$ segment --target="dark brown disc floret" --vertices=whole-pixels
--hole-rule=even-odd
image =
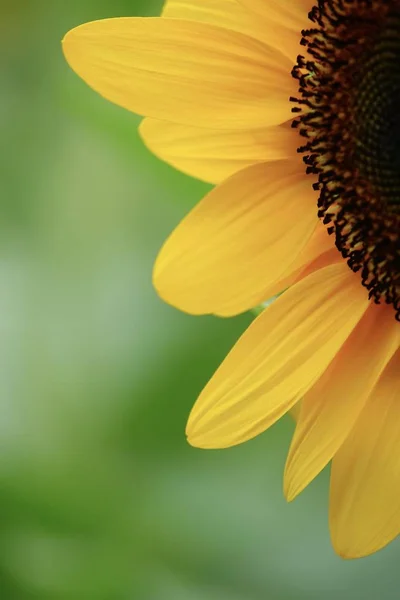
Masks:
[[[292,111],[297,114],[293,124],[305,141],[298,150],[303,156],[307,171],[316,177],[314,188],[319,191],[318,214],[336,240],[336,245],[354,272],[359,272],[363,284],[377,303],[384,302],[393,305],[396,318],[400,321],[400,0],[320,0],[308,15],[315,27],[302,31],[302,45],[306,48],[305,56],[299,56],[292,73],[299,83],[299,97],[290,99],[296,104]]]

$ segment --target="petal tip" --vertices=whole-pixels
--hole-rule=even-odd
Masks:
[[[295,477],[291,471],[287,469],[286,471],[285,469],[283,490],[286,501],[290,503],[294,501],[297,497],[304,489],[300,486],[298,484]]]
[[[186,438],[189,445],[193,447],[193,448],[206,450],[207,449],[211,449],[216,448],[206,443],[203,436],[196,436],[196,434],[192,431],[190,431],[186,430]]]
[[[72,34],[73,30],[69,30],[68,33],[67,31],[61,41],[61,48],[65,58],[69,63],[68,56],[68,50],[69,50],[68,46],[71,39]]]
[[[185,433],[187,441],[189,445],[195,448],[201,448],[201,446],[198,442],[197,436],[196,436],[192,422],[192,416],[190,415],[187,423]]]
[[[199,441],[196,441],[196,437],[188,433],[186,433],[186,439],[188,444],[192,447],[197,449],[201,449],[202,447],[202,445],[197,442]]]
[[[386,540],[382,543],[371,543],[371,540],[353,540],[353,544],[351,539],[341,539],[337,536],[332,535],[331,531],[331,540],[334,551],[339,557],[346,561],[359,559],[368,557],[383,549],[391,540]]]
[[[152,282],[154,289],[159,297],[168,304],[176,308],[183,310],[181,307],[179,302],[175,296],[179,297],[179,291],[175,289],[176,293],[175,295],[172,289],[174,276],[176,277],[176,273],[171,273],[171,277],[168,276],[168,270],[165,269],[166,265],[164,258],[164,252],[162,248],[154,263],[152,273]]]
[[[288,484],[284,485],[284,496],[287,502],[289,503],[293,502],[298,495],[299,491],[298,493],[291,484],[291,482]]]
[[[289,454],[286,463],[284,474],[284,494],[287,501],[290,502],[294,501],[307,486],[311,480],[303,478],[296,467],[296,463],[293,459],[292,451]]]
[[[357,534],[341,527],[338,532],[338,525],[334,522],[330,522],[330,532],[332,547],[337,555],[344,560],[355,560],[367,557],[381,550],[391,542],[397,536],[393,535],[390,539],[386,538],[373,536],[365,536],[361,531]]]
[[[332,544],[334,551],[338,557],[342,559],[347,561],[354,560],[364,557],[371,553],[365,554],[353,551],[347,547],[343,547],[332,539]]]
[[[189,445],[195,448],[205,450],[216,450],[228,448],[233,445],[217,435],[213,431],[212,427],[205,428],[203,419],[199,424],[199,420],[191,415],[189,418],[186,428],[186,438]]]
[[[89,24],[81,24],[74,28],[67,31],[61,41],[61,46],[64,57],[69,66],[75,71],[81,54],[83,49],[79,46],[80,34],[85,28]]]

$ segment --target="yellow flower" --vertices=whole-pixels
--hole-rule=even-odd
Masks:
[[[186,173],[219,185],[179,224],[160,252],[154,271],[155,287],[166,301],[191,314],[234,315],[254,307],[280,291],[287,290],[251,324],[201,394],[189,418],[187,433],[190,443],[201,448],[220,448],[239,444],[261,433],[302,400],[285,470],[285,494],[291,501],[331,460],[330,526],[334,548],[343,557],[360,557],[378,550],[397,536],[400,530],[400,125],[398,110],[400,83],[400,2],[396,0],[320,0],[314,8],[312,0],[169,0],[161,18],[121,18],[88,23],[67,33],[63,48],[70,66],[92,87],[112,102],[147,117],[140,127],[145,142],[158,156]]]

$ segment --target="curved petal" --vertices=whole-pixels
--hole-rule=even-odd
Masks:
[[[241,129],[258,128],[285,121],[291,117],[291,106],[288,98],[296,88],[294,80],[290,77],[291,64],[283,55],[260,42],[243,34],[203,23],[163,18],[117,18],[88,23],[70,31],[64,39],[63,46],[66,59],[79,76],[104,97],[114,103],[139,114],[189,125],[221,129]]]
[[[255,130],[216,130],[192,127],[148,118],[141,123],[140,132],[144,141],[150,150],[161,159],[187,174],[211,183],[219,183],[234,173],[252,164],[295,157],[298,140],[292,129],[284,126],[276,126]]]
[[[311,237],[300,253],[294,259],[280,279],[267,286],[263,293],[265,301],[281,292],[310,274],[319,269],[343,260],[334,243],[334,239],[328,235],[326,228],[319,219]]]
[[[333,544],[336,551],[345,558],[356,558],[368,555],[382,548],[400,533],[400,414],[399,401],[400,379],[400,351],[397,351],[381,378],[350,435],[333,460],[331,476],[330,525]],[[393,327],[400,327],[395,321],[393,315]]]
[[[154,284],[161,297],[167,302],[186,312],[197,314],[217,313],[227,316],[237,314],[255,306],[265,299],[264,293],[268,283],[279,279],[310,238],[317,222],[313,193],[308,180],[299,169],[298,161],[278,161],[280,162],[254,165],[236,174],[209,193],[189,214],[174,231],[161,250],[154,269]]]
[[[301,411],[302,402],[301,400],[295,404],[290,410],[289,412],[292,417],[296,422],[298,418]]]
[[[337,263],[344,262],[342,257],[335,247],[329,250],[325,251],[313,258],[311,253],[307,253],[305,249],[300,252],[295,260],[286,271],[291,274],[279,279],[262,291],[262,305],[268,303],[276,296],[280,294],[288,288],[294,285],[309,275],[316,271]],[[232,316],[229,310],[219,309],[217,316],[226,317]],[[311,240],[306,244],[306,248],[310,247],[312,244]],[[314,233],[312,238],[316,237]]]
[[[299,45],[302,37],[301,31],[312,26],[312,24],[308,19],[308,13],[316,3],[314,0],[239,0],[237,1],[250,12],[263,21],[265,29],[268,34],[269,44],[275,47],[288,56],[294,64],[298,54],[304,54],[304,49]]]
[[[348,436],[379,377],[398,346],[399,338],[392,307],[387,305],[379,306],[372,304],[325,373],[303,399],[302,408],[297,421],[296,429],[289,452],[285,472],[285,494],[289,500],[293,500],[329,462]]]
[[[190,415],[187,428],[188,439],[192,445],[205,448],[220,448],[242,443],[264,431],[299,401],[326,369],[367,308],[368,304],[367,294],[344,262],[317,271],[283,294],[254,321],[237,343],[201,394]]]
[[[291,29],[301,32],[309,22],[308,17],[308,13],[316,3],[315,0],[236,0],[248,10],[267,21],[284,26]]]
[[[163,11],[162,16],[169,18],[173,18],[205,22],[236,31],[238,31],[264,41],[268,44],[268,36],[264,26],[260,24],[259,20],[236,0],[167,0]]]

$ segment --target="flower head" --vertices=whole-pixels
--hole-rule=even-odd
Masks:
[[[332,460],[330,511],[330,524],[334,548],[344,557],[359,557],[379,550],[400,532],[400,120],[397,107],[400,94],[400,1],[392,0],[320,0],[315,4],[310,0],[168,0],[161,19],[122,18],[89,23],[69,32],[63,42],[67,61],[84,80],[107,99],[147,117],[140,126],[143,139],[156,154],[182,171],[218,185],[181,223],[163,246],[153,271],[157,292],[168,302],[192,314],[236,315],[283,291],[252,323],[202,392],[190,415],[186,434],[193,446],[219,448],[240,444],[262,432],[301,401],[285,471],[285,494],[292,500]]]

